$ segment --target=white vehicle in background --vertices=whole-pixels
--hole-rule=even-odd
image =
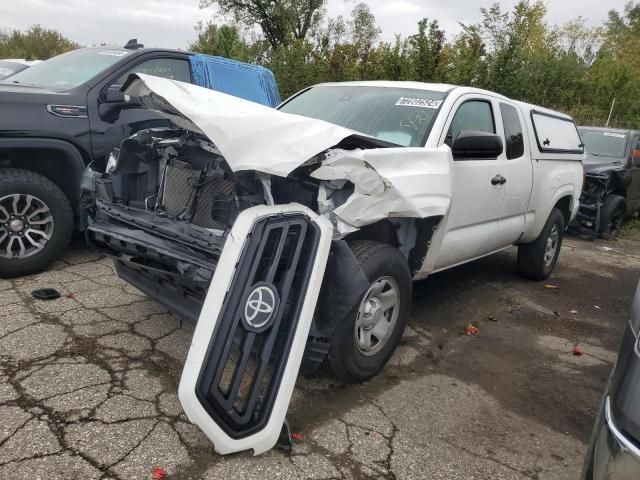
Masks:
[[[546,279],[556,264],[566,226],[576,214],[582,181],[583,145],[573,120],[567,115],[512,100],[492,92],[448,85],[405,82],[365,82],[326,84],[311,87],[290,98],[275,110],[217,92],[168,80],[140,75],[129,80],[124,93],[172,121],[173,128],[144,131],[127,140],[110,160],[106,174],[87,170],[83,179],[83,203],[89,216],[88,237],[94,245],[112,255],[119,275],[175,312],[198,320],[180,386],[180,399],[189,418],[203,429],[221,454],[251,449],[256,455],[273,447],[280,433],[298,372],[324,363],[343,381],[363,381],[375,375],[393,353],[406,327],[412,295],[412,280],[518,245],[518,272],[534,280]]]
[[[0,81],[4,80],[14,74],[24,70],[31,66],[41,62],[40,60],[11,59],[0,59]]]

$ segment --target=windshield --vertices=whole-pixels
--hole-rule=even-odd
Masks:
[[[0,61],[0,81],[18,72],[27,68],[27,65],[15,62],[4,61]]]
[[[79,86],[120,60],[130,52],[126,50],[103,48],[89,48],[72,51],[55,57],[31,67],[10,77],[5,81],[16,83],[32,85],[58,90],[68,90]]]
[[[623,133],[597,130],[589,130],[579,129],[582,140],[585,146],[585,152],[593,155],[597,157],[624,158],[626,154],[627,135]]]
[[[327,121],[401,146],[414,147],[423,145],[446,94],[441,92],[416,89],[345,85],[338,86],[316,86],[295,97],[281,107],[281,111]]]

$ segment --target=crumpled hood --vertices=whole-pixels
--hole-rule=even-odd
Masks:
[[[625,168],[622,159],[618,158],[596,156],[592,154],[586,153],[583,163],[584,172],[589,173],[598,174],[603,172],[610,171],[624,170]]]
[[[172,120],[177,126],[204,134],[216,145],[233,171],[254,170],[285,177],[296,168],[316,155],[336,145],[341,141],[357,132],[323,121],[286,113],[243,99],[205,88],[185,83],[143,74],[130,76],[123,88],[126,95],[138,97],[145,108],[152,110]]]
[[[436,148],[391,146],[357,132],[323,121],[286,113],[245,100],[197,86],[142,74],[130,77],[123,88],[126,94],[139,97],[144,106],[172,120],[177,126],[204,134],[216,145],[233,171],[251,170],[284,177],[295,169],[319,154],[330,151],[328,156],[317,169],[310,176],[324,182],[320,185],[319,213],[328,217],[340,233],[346,234],[385,218],[422,218],[448,215],[451,203],[453,161],[451,151],[446,145]],[[347,181],[354,185],[354,191],[345,201],[335,200],[332,194],[342,188]],[[348,137],[363,148],[352,150],[334,148]],[[385,144],[385,148],[374,148],[379,144]]]

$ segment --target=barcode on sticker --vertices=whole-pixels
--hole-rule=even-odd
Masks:
[[[96,53],[99,55],[115,56],[120,57],[126,56],[129,52],[125,51],[117,50],[103,50]]]
[[[625,138],[625,135],[623,134],[611,132],[604,132],[604,136],[606,136],[618,138]]]
[[[400,97],[395,104],[397,106],[402,106],[417,107],[435,109],[439,108],[443,101],[441,100],[437,100],[421,98],[413,97]]]

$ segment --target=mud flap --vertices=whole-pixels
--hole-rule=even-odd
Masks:
[[[196,327],[179,386],[179,397],[185,413],[212,441],[217,452],[223,454],[250,450],[257,455],[272,448],[279,438],[300,366],[323,278],[331,243],[332,229],[331,223],[300,204],[258,206],[243,211],[237,219],[225,243]]]

